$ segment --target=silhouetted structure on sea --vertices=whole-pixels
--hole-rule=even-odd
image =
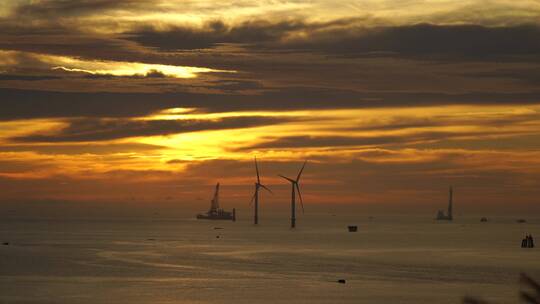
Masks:
[[[521,246],[521,248],[534,248],[534,240],[532,236],[533,235],[526,235],[524,239],[522,239]]]
[[[213,198],[211,201],[211,206],[209,210],[206,214],[198,214],[197,219],[220,220],[229,220],[236,221],[236,213],[234,207],[232,212],[228,212],[220,208],[219,203],[219,185],[221,184],[217,183],[214,194]]]
[[[439,220],[447,220],[452,221],[453,219],[452,206],[453,208],[453,190],[451,186],[450,185],[449,192],[449,197],[448,212],[446,215],[443,210],[440,210],[438,211],[436,219]]]
[[[285,179],[290,182],[292,187],[291,198],[291,228],[295,228],[296,224],[296,195],[295,191],[297,190],[298,192],[298,196],[299,196],[302,209],[302,213],[304,210],[303,202],[298,182],[299,182],[302,173],[307,162],[308,161],[305,161],[302,167],[297,176],[296,180],[287,177],[280,174],[279,176]]]
[[[254,195],[251,200],[251,203],[255,202],[254,203],[254,224],[256,225],[258,224],[258,220],[259,200],[259,189],[262,188],[272,193],[272,191],[260,182],[260,178],[258,166],[256,157],[255,160],[255,165],[256,169],[257,181],[255,184],[255,191]]]

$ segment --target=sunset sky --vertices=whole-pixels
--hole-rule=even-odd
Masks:
[[[540,2],[536,0],[358,0],[235,1],[149,0],[5,0],[0,2],[0,201],[140,202],[155,203],[201,204],[204,211],[216,181],[222,182],[224,204],[247,209],[255,180],[253,158],[259,158],[263,182],[276,192],[274,196],[264,195],[263,200],[276,205],[289,203],[289,185],[276,174],[294,176],[305,159],[309,160],[301,184],[306,205],[322,203],[368,205],[429,205],[429,212],[445,206],[448,185],[452,185],[462,209],[491,205],[503,211],[536,209],[540,196]]]

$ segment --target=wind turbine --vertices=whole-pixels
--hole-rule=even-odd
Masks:
[[[255,184],[255,192],[251,200],[251,203],[255,202],[254,209],[254,224],[257,225],[258,223],[258,213],[259,193],[259,189],[262,188],[266,190],[271,193],[272,193],[272,191],[260,182],[260,178],[258,166],[256,156],[255,159],[255,164],[256,170],[257,180]]]
[[[296,180],[294,180],[285,176],[282,175],[278,175],[281,177],[285,179],[290,182],[292,187],[291,202],[291,228],[295,228],[296,224],[296,195],[295,191],[297,190],[298,192],[298,196],[299,196],[302,209],[302,213],[304,213],[304,209],[303,202],[298,182],[299,182],[302,173],[307,162],[308,161],[305,161],[302,167],[297,176]]]

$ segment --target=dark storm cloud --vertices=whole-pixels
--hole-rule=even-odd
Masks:
[[[61,77],[48,75],[26,75],[8,74],[4,74],[0,73],[0,81],[18,80],[27,81],[35,81],[46,80],[57,79],[61,79]]]
[[[74,57],[97,60],[130,61],[144,62],[145,57],[143,53],[129,46],[127,42],[119,39],[104,37],[95,37],[76,32],[63,34],[49,34],[29,33],[13,34],[5,32],[0,32],[0,50],[7,50],[27,52],[42,54]],[[28,61],[28,56],[18,56],[22,64]],[[159,60],[160,56],[151,56],[150,59]]]
[[[0,119],[6,120],[13,119],[60,117],[122,117],[143,116],[157,110],[174,106],[173,102],[159,101],[147,102],[154,99],[160,95],[147,94],[113,93],[90,93],[68,92],[32,91],[24,90],[0,89],[0,96],[2,96],[2,103],[0,109]]]
[[[477,25],[447,25],[425,24],[378,27],[367,27],[364,21],[357,19],[340,19],[324,23],[310,23],[303,20],[290,20],[279,22],[258,20],[232,25],[219,21],[211,22],[201,28],[191,27],[170,27],[166,30],[161,30],[142,24],[122,34],[97,34],[83,31],[80,27],[58,22],[39,27],[23,24],[12,25],[9,20],[1,20],[0,49],[70,56],[87,59],[140,62],[160,64],[196,66],[232,70],[257,74],[261,81],[276,74],[285,81],[293,75],[304,73],[306,81],[310,79],[337,76],[345,61],[350,62],[350,67],[357,65],[360,72],[364,64],[357,59],[390,58],[424,60],[435,60],[442,62],[511,60],[537,62],[540,54],[540,29],[536,26],[489,27]],[[161,51],[185,50],[181,52],[169,53]],[[319,56],[319,58],[304,56],[305,54]],[[348,76],[344,82],[355,78]],[[336,73],[330,76],[328,72]]]
[[[498,69],[489,71],[481,72],[474,72],[461,74],[468,77],[499,79],[498,78],[508,79],[512,79],[518,81],[527,83],[533,85],[540,85],[540,68],[531,68],[527,69]]]
[[[13,15],[22,18],[28,18],[75,17],[100,12],[113,9],[130,9],[148,3],[147,1],[137,0],[124,0],[120,1],[100,0],[79,0],[75,1],[71,0],[42,0],[35,2],[33,1],[29,3],[17,6],[13,12]]]
[[[208,83],[208,87],[214,89],[226,91],[235,91],[254,90],[258,90],[264,88],[263,84],[257,81],[243,80],[219,80]]]
[[[84,78],[93,79],[111,79],[115,78],[120,79],[124,78],[133,79],[143,79],[148,78],[152,79],[168,78],[169,76],[159,71],[155,70],[151,70],[144,74],[140,74],[128,75],[120,76],[109,74],[99,74],[85,73]]]
[[[41,154],[47,154],[56,155],[60,154],[67,155],[92,154],[99,155],[108,155],[112,153],[122,153],[136,151],[153,151],[163,149],[166,147],[155,145],[136,143],[129,143],[111,144],[112,143],[101,144],[94,143],[88,144],[56,144],[18,144],[4,145],[0,146],[0,152],[33,152]]]
[[[69,56],[73,57],[100,60],[137,61],[144,61],[145,55],[135,43],[122,39],[118,39],[112,35],[108,34],[93,34],[79,28],[77,24],[64,23],[54,19],[47,19],[43,24],[35,25],[31,22],[18,22],[20,17],[13,17],[14,20],[8,19],[0,19],[0,50],[7,50],[27,52],[49,55]],[[17,59],[22,62],[27,62],[29,58],[23,54],[18,54]],[[151,56],[150,60],[155,60],[157,56]]]
[[[166,31],[158,31],[149,26],[132,32],[126,33],[126,38],[146,46],[154,47],[164,51],[177,50],[188,50],[212,48],[220,44],[232,43],[245,44],[259,43],[276,41],[280,39],[288,33],[292,31],[305,29],[309,26],[301,21],[285,21],[277,23],[273,23],[262,21],[255,21],[245,22],[239,25],[231,27],[220,21],[212,22],[200,29],[189,27],[174,27]]]
[[[224,94],[205,94],[181,92],[171,93],[111,93],[55,92],[6,89],[0,88],[2,99],[0,110],[0,120],[8,120],[34,118],[73,117],[131,117],[144,116],[164,109],[180,107],[193,108],[210,112],[260,110],[324,109],[424,106],[433,106],[455,104],[486,105],[501,105],[536,104],[540,103],[540,92],[506,93],[490,93],[476,92],[459,94],[410,92],[361,92],[346,90],[334,90],[327,88],[286,88],[266,92],[256,95]]]
[[[414,25],[376,28],[372,29],[343,31],[339,30],[332,30],[315,34],[304,41],[293,41],[285,44],[284,48],[312,51],[321,51],[328,54],[334,54],[346,56],[381,55],[402,56],[426,59],[439,59],[448,58],[489,60],[493,59],[527,55],[537,57],[540,53],[540,28],[536,26],[488,27],[477,25],[446,25],[418,24]]]
[[[244,128],[283,123],[292,120],[289,118],[279,118],[254,116],[252,117],[231,117],[214,120],[140,120],[114,119],[75,119],[69,121],[69,125],[58,133],[54,134],[39,134],[13,138],[14,141],[23,142],[82,142],[112,140],[122,138],[162,135],[166,135],[190,132],[227,129]]]
[[[143,62],[159,64],[184,65],[239,70],[235,76],[212,73],[203,75],[192,83],[182,80],[165,84],[152,82],[152,78],[163,80],[166,76],[159,72],[130,77],[148,80],[135,83],[121,82],[123,78],[109,75],[66,73],[65,78],[82,78],[76,86],[71,83],[65,86],[71,90],[83,87],[94,88],[88,79],[100,79],[94,83],[105,84],[112,90],[131,90],[123,93],[89,92],[55,92],[50,90],[62,90],[60,84],[54,87],[32,83],[35,87],[46,91],[37,91],[0,88],[1,103],[0,120],[45,117],[135,117],[174,107],[188,107],[206,111],[274,110],[428,106],[455,104],[525,104],[540,103],[540,91],[531,87],[513,87],[505,94],[504,87],[486,84],[489,73],[463,71],[460,66],[425,65],[419,69],[442,79],[431,82],[417,79],[410,67],[417,63],[408,59],[449,59],[453,64],[462,60],[499,60],[512,58],[531,61],[540,54],[540,30],[534,26],[489,27],[470,25],[442,25],[424,24],[403,26],[368,28],[355,19],[342,19],[325,23],[310,23],[303,21],[286,21],[280,22],[252,21],[230,26],[217,20],[202,28],[176,27],[162,32],[146,25],[124,34],[95,36],[59,25],[57,29],[52,24],[39,35],[39,28],[15,26],[0,33],[0,48],[70,56],[79,58]],[[493,72],[493,77],[517,79],[536,85],[535,69],[524,68],[520,70]],[[29,57],[19,56],[20,65],[34,66],[40,63]],[[371,56],[395,56],[405,60],[372,61]],[[471,78],[470,87],[457,89],[455,82],[469,84],[465,78]],[[184,49],[186,52],[162,53],[158,50]],[[158,49],[151,51],[145,50],[132,41]],[[169,90],[162,93],[136,93],[150,90]],[[213,50],[191,51],[199,48],[218,48]],[[4,87],[15,86],[7,82],[0,83]],[[226,47],[230,44],[237,44],[235,50]],[[316,54],[329,56],[303,56]],[[445,74],[454,77],[444,79]],[[105,90],[102,86],[93,90]],[[357,57],[368,57],[360,61]]]
[[[286,21],[275,23],[261,21],[243,23],[231,28],[220,22],[213,23],[202,29],[178,27],[165,31],[158,31],[151,28],[146,28],[128,33],[127,38],[143,45],[164,50],[187,50],[212,48],[218,45],[234,43],[241,44],[249,49],[261,51],[291,51],[353,57],[358,56],[402,56],[427,59],[457,58],[462,59],[491,59],[528,55],[537,57],[540,53],[540,27],[528,25],[505,27],[487,27],[479,25],[446,25],[424,24],[371,28],[356,26],[354,18],[326,23],[306,23],[302,21]],[[297,38],[293,33],[305,33]]]

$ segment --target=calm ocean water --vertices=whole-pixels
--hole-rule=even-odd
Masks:
[[[199,221],[189,218],[167,218],[157,215],[141,218],[88,218],[84,219],[6,218],[0,224],[0,242],[10,241],[10,246],[0,246],[0,303],[347,303],[460,303],[463,295],[476,295],[502,303],[517,303],[518,275],[524,271],[540,280],[540,248],[522,250],[519,246],[524,233],[532,233],[540,246],[540,219],[527,218],[529,222],[520,224],[515,222],[516,217],[492,217],[488,223],[480,223],[479,217],[459,218],[452,223],[435,221],[428,216],[377,216],[371,220],[366,216],[319,214],[307,214],[298,218],[299,229],[289,230],[287,214],[262,216],[260,226],[255,227],[245,218],[237,222]],[[350,224],[358,224],[359,232],[349,233],[345,227]],[[347,279],[347,284],[335,283],[339,279]]]

